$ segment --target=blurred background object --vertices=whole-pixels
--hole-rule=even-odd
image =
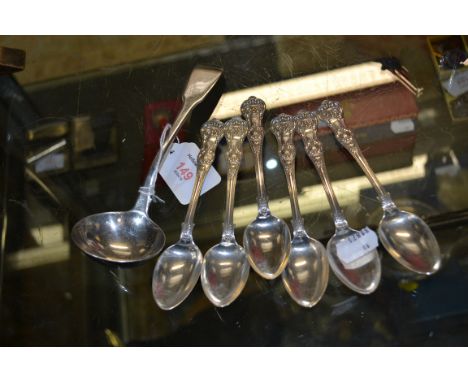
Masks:
[[[25,68],[25,51],[23,50],[11,48],[0,46],[0,75],[10,74],[21,71]]]

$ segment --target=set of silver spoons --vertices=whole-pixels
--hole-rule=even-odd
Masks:
[[[300,113],[295,116],[280,114],[271,121],[271,129],[278,142],[279,157],[286,177],[292,210],[292,239],[288,226],[283,220],[272,215],[268,205],[268,198],[264,180],[262,150],[264,137],[263,118],[265,103],[257,98],[251,97],[240,106],[243,118],[237,117],[224,123],[211,119],[202,128],[202,147],[198,159],[198,169],[194,188],[179,242],[166,249],[158,259],[153,276],[153,293],[156,303],[163,309],[172,309],[184,301],[193,289],[201,274],[201,284],[206,295],[213,304],[219,307],[227,306],[239,296],[247,281],[250,266],[264,279],[274,279],[281,275],[283,284],[289,295],[301,306],[312,307],[320,301],[328,285],[329,265],[339,280],[350,289],[361,294],[369,294],[375,291],[381,279],[381,263],[376,247],[357,256],[347,253],[348,260],[344,261],[341,251],[360,233],[349,226],[333,190],[325,165],[322,145],[317,134],[319,122],[323,121],[330,127],[336,138],[351,154],[361,167],[375,189],[382,204],[383,215],[378,228],[378,235],[384,247],[401,265],[417,273],[431,275],[439,269],[441,261],[439,246],[432,232],[425,222],[415,215],[398,209],[369,166],[360,149],[351,130],[346,127],[341,106],[338,102],[324,101],[317,111]],[[213,247],[203,256],[193,240],[192,233],[194,212],[206,174],[214,159],[216,146],[224,135],[228,145],[227,157],[228,163],[226,211],[221,242]],[[318,172],[330,205],[336,232],[330,239],[326,248],[317,240],[307,234],[300,210],[295,175],[295,134],[300,135],[307,154]],[[245,229],[243,237],[243,247],[238,244],[234,234],[233,211],[236,180],[242,156],[242,145],[246,136],[255,158],[257,190],[258,216]]]

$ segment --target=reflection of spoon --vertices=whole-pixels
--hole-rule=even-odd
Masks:
[[[283,283],[290,296],[300,305],[307,307],[312,307],[319,302],[325,291],[328,283],[329,271],[325,248],[320,242],[308,236],[305,230],[298,202],[295,174],[295,159],[296,153],[294,142],[295,123],[294,118],[285,114],[282,114],[272,120],[271,129],[278,142],[279,156],[286,175],[292,211],[293,238],[291,242],[290,254],[287,267],[282,274]]]
[[[384,213],[379,225],[378,232],[380,240],[388,252],[403,266],[415,272],[428,275],[435,273],[441,266],[441,256],[438,243],[428,225],[419,217],[408,212],[398,209],[375,175],[362,153],[351,130],[346,127],[343,117],[343,110],[339,102],[323,101],[318,112],[321,119],[328,123],[338,141],[347,149],[362,169],[379,196]]]
[[[262,120],[266,105],[262,100],[255,97],[251,97],[242,103],[241,108],[242,114],[247,121],[249,125],[248,139],[253,153],[255,157],[255,166],[257,185],[257,194],[258,214],[255,220],[246,227],[243,240],[245,249],[248,255],[250,264],[255,271],[261,276],[267,279],[273,279],[279,276],[286,266],[289,254],[290,246],[290,234],[288,226],[283,220],[276,217],[271,214],[268,204],[268,199],[264,179],[262,157],[262,148],[264,136],[264,131],[262,125]]]
[[[235,191],[237,176],[242,157],[242,148],[248,129],[247,123],[242,119],[237,117],[232,119],[225,123],[224,135],[228,144],[227,159],[228,164],[227,181],[226,213],[221,242],[210,249],[206,254],[203,261],[201,276],[201,281],[205,294],[212,303],[220,308],[228,305],[236,299],[242,291],[248,279],[250,267],[245,250],[236,242],[234,231],[233,218],[233,212]]]
[[[343,214],[335,195],[325,167],[322,145],[317,136],[318,119],[315,113],[302,112],[296,116],[296,128],[303,140],[306,152],[313,163],[320,177],[329,202],[331,207],[336,230],[334,235],[330,239],[327,245],[327,255],[331,267],[338,279],[351,289],[356,292],[363,294],[370,294],[376,289],[380,281],[381,275],[381,263],[376,249],[369,252],[347,264],[340,257],[337,250],[346,246],[348,242],[358,231],[351,229]]]
[[[166,249],[159,257],[153,272],[152,290],[154,299],[160,308],[166,310],[173,309],[185,300],[195,286],[200,275],[202,263],[202,253],[193,240],[193,222],[195,211],[204,181],[215,158],[215,150],[220,140],[223,136],[223,124],[217,120],[210,120],[204,124],[200,131],[202,138],[202,147],[198,155],[197,164],[197,173],[191,199],[182,228],[179,241]]]
[[[157,255],[163,248],[165,241],[165,235],[161,228],[148,217],[147,212],[153,197],[158,171],[167,151],[189,114],[206,96],[221,76],[222,70],[197,67],[192,72],[185,89],[183,96],[183,106],[157,155],[154,159],[144,184],[139,190],[139,196],[132,210],[121,212],[108,212],[91,215],[82,219],[73,227],[71,236],[76,245],[84,252],[91,256],[107,261],[121,263],[137,262],[149,259]]]

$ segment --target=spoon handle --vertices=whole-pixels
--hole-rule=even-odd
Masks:
[[[303,219],[300,211],[295,173],[295,163],[296,151],[294,143],[295,121],[293,117],[286,114],[280,114],[271,121],[271,129],[277,140],[279,157],[283,167],[287,181],[293,218],[292,222],[294,233],[305,232],[304,228]]]
[[[227,162],[228,166],[227,177],[226,213],[223,228],[223,241],[230,241],[235,240],[233,218],[233,212],[237,177],[243,154],[242,147],[248,131],[248,126],[246,121],[239,117],[235,117],[225,123],[224,134],[228,145],[227,154]]]
[[[202,147],[197,158],[197,171],[194,185],[189,205],[182,228],[181,238],[184,237],[191,238],[193,229],[193,221],[196,208],[204,181],[214,160],[216,147],[224,134],[223,123],[213,118],[205,123],[200,130],[202,138]]]
[[[351,129],[347,128],[343,116],[343,110],[341,104],[333,101],[325,100],[322,103],[317,112],[320,119],[328,124],[336,138],[345,149],[351,154],[363,171],[376,191],[384,209],[392,209],[396,208],[389,194],[384,188],[369,165],[363,154]]]
[[[332,211],[334,221],[336,228],[345,228],[349,226],[344,216],[331,184],[326,168],[324,158],[322,145],[317,135],[318,124],[319,122],[317,115],[313,112],[301,112],[296,117],[296,128],[303,141],[306,153],[314,165],[319,175]]]
[[[264,130],[262,125],[262,121],[266,106],[265,102],[258,98],[252,96],[242,103],[241,108],[241,113],[246,120],[249,128],[247,137],[252,151],[255,158],[255,167],[257,186],[257,200],[259,211],[265,214],[269,212],[268,199],[264,180],[263,163],[263,151],[262,149],[264,137]]]

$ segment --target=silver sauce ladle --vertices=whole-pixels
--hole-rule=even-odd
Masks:
[[[183,105],[162,146],[153,161],[144,184],[139,190],[138,198],[133,208],[129,211],[109,212],[101,213],[88,216],[78,221],[72,229],[71,236],[76,245],[86,254],[104,261],[119,263],[129,263],[138,262],[150,259],[159,254],[165,243],[165,235],[162,229],[152,220],[148,216],[148,211],[150,204],[155,196],[154,190],[160,166],[164,159],[168,150],[180,129],[190,113],[207,95],[219,79],[222,73],[220,69],[200,67],[196,67],[192,72],[183,94]]]

